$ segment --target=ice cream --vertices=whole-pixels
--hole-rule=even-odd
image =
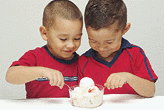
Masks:
[[[96,107],[102,104],[103,100],[103,94],[104,90],[103,86],[99,85],[95,85],[93,80],[91,78],[85,77],[84,78],[80,80],[79,88],[78,86],[73,87],[69,92],[70,92],[71,101],[73,106],[82,107]]]
[[[80,88],[84,88],[94,86],[94,82],[91,78],[87,77],[82,78],[80,81],[80,85],[79,83]]]

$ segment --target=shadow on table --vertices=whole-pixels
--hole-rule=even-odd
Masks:
[[[17,99],[14,101],[18,100],[19,103],[31,103],[35,104],[40,103],[40,104],[42,103],[46,104],[44,103],[49,104],[59,104],[68,103],[69,102],[70,104],[70,100],[64,100],[60,98],[40,98],[36,99]]]
[[[143,97],[136,95],[128,95],[130,94],[126,95],[127,94],[123,95],[112,95],[111,93],[111,97],[109,97],[104,99],[104,103],[128,103],[135,100],[139,99],[143,99]]]

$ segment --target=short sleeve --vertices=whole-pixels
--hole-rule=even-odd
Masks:
[[[34,50],[31,50],[27,52],[17,61],[14,61],[11,66],[19,66],[17,65],[24,66],[36,66],[36,57],[33,51]]]
[[[135,52],[135,57],[133,58],[136,58],[132,60],[134,60],[134,73],[135,75],[148,80],[156,82],[156,81],[158,78],[155,73],[154,70],[153,70],[151,65],[148,59],[145,54],[145,53],[142,48],[138,47],[135,48],[137,48]]]

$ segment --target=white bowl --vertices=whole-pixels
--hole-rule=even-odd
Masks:
[[[98,84],[94,85],[100,90],[97,92],[84,94],[78,93],[82,91],[78,91],[78,89],[81,89],[77,87],[79,86],[74,86],[69,89],[69,92],[71,100],[71,104],[76,107],[91,108],[97,107],[101,105],[102,105],[103,101],[104,87],[100,85],[96,85]],[[73,90],[76,89],[75,91]]]

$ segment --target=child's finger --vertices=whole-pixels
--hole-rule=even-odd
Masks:
[[[64,78],[62,74],[61,75],[61,82],[62,80],[60,87],[62,89],[64,85]]]
[[[107,80],[106,82],[106,86],[109,90],[111,87],[111,82],[112,76],[110,75]]]
[[[54,81],[53,86],[57,85],[55,86],[57,86],[58,80],[58,76],[56,72],[54,75]]]
[[[61,89],[63,87],[61,86],[63,81],[62,80],[62,76],[60,72],[59,71],[57,75],[58,77],[58,81],[57,86]]]
[[[107,83],[105,83],[104,86],[108,88],[109,90],[110,88],[110,86],[109,88]]]
[[[54,83],[54,77],[49,77],[49,83],[52,87]]]
[[[113,88],[118,88],[119,86],[120,80],[118,79],[116,80],[115,81],[115,87]]]
[[[119,83],[119,87],[121,88],[125,83],[124,79],[123,81],[122,79]]]
[[[107,87],[107,83],[104,83],[104,86]]]
[[[59,76],[59,74],[57,72],[56,74],[55,77],[56,75],[55,80],[55,86],[59,86],[60,81]]]
[[[108,80],[106,83],[106,87],[109,89],[111,89],[111,82]]]
[[[61,90],[63,88],[64,84],[64,78],[61,72],[57,71],[56,74],[56,80],[57,78],[56,86],[58,86]]]
[[[111,87],[109,88],[114,89],[115,88],[115,84],[116,80],[114,77],[112,80],[111,78]]]

